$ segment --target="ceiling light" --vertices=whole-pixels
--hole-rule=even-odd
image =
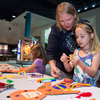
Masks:
[[[15,12],[13,12],[12,16],[13,18],[17,17],[17,13]]]
[[[11,16],[14,18],[17,16],[13,15]]]
[[[92,5],[92,7],[95,7],[95,5]]]
[[[85,10],[87,10],[87,7],[85,7]]]
[[[80,12],[80,10],[77,11]]]

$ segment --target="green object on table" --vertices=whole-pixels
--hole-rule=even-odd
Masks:
[[[13,81],[11,80],[7,80],[7,83],[11,84]]]
[[[55,80],[55,78],[52,78],[48,79],[42,79],[42,81],[51,80]]]

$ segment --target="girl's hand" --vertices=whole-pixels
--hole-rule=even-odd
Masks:
[[[68,59],[67,58],[66,54],[64,52],[60,59],[63,63],[67,62]]]
[[[73,56],[73,58],[70,62],[70,66],[72,67],[79,63],[80,59],[79,57],[75,56]]]
[[[23,71],[23,67],[21,66],[20,65],[19,71]]]

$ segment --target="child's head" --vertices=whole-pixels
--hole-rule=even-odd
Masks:
[[[39,58],[43,60],[44,61],[44,65],[47,63],[45,51],[43,47],[40,43],[38,43],[34,45],[31,47],[31,52],[33,55],[33,59],[35,59]]]
[[[44,56],[45,52],[43,46],[41,44],[37,43],[37,44],[32,46],[31,48],[31,52],[33,55],[34,60],[35,59],[38,58],[42,58]]]
[[[85,39],[83,40],[84,44],[85,42],[89,43],[89,47],[91,52],[95,51],[95,52],[99,50],[100,48],[99,40],[97,36],[96,32],[92,25],[89,23],[86,22],[79,24],[76,26],[76,31],[75,29],[77,43],[80,45],[81,48],[81,41],[80,44],[79,43],[78,36],[79,34],[81,38],[79,39]],[[87,37],[86,38],[86,36],[87,36]]]

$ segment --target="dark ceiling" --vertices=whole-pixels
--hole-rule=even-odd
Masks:
[[[100,0],[0,0],[0,19],[3,20],[5,19],[7,21],[11,21],[15,18],[12,18],[12,14],[16,14],[14,15],[18,16],[26,11],[29,11],[33,13],[37,14],[53,19],[55,19],[55,10],[58,4],[62,2],[68,2],[72,3],[74,7],[75,7],[77,11],[80,10],[80,12],[79,13],[93,9],[98,8],[96,7],[100,7]],[[88,7],[87,10],[84,10],[85,7]],[[95,5],[93,8],[92,5]]]

